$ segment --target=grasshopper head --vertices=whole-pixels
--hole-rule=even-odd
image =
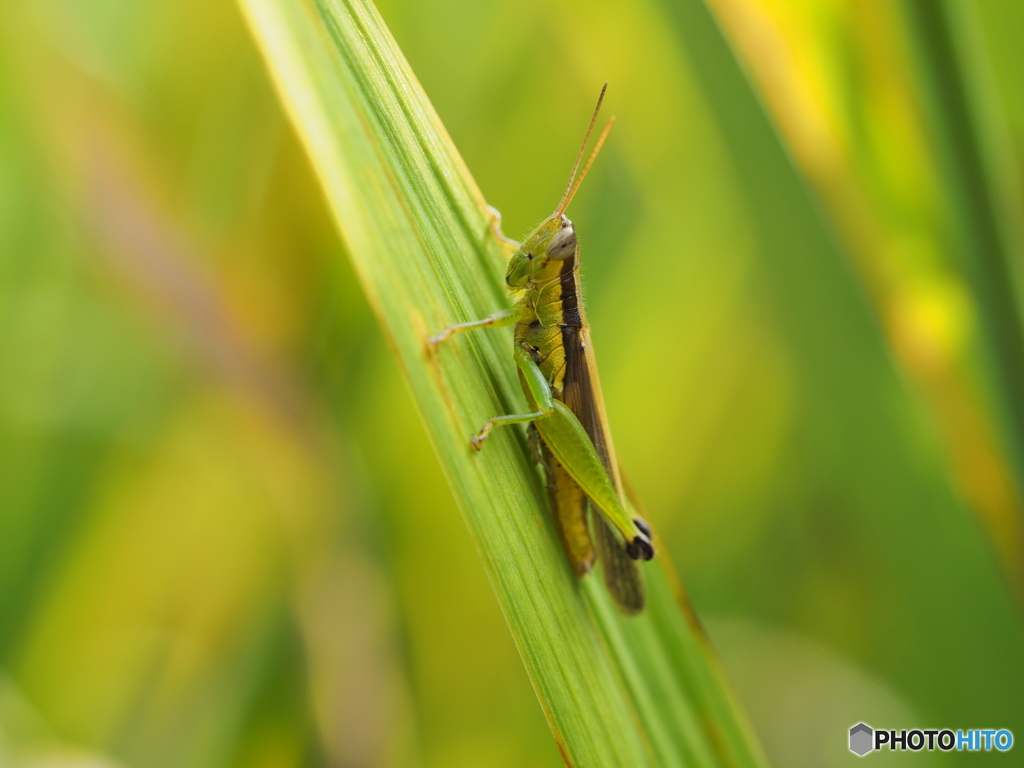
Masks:
[[[541,284],[558,277],[565,260],[576,255],[578,248],[577,235],[571,221],[563,214],[556,214],[545,220],[526,239],[511,259],[506,277],[506,283],[513,289],[525,288],[530,284]]]

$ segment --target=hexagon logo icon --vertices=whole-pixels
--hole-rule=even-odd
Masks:
[[[859,756],[864,756],[873,750],[873,729],[862,722],[850,728],[849,733],[849,747],[850,751]]]

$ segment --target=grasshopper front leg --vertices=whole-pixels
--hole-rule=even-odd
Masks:
[[[553,397],[549,383],[533,357],[531,348],[524,342],[519,342],[514,356],[537,410],[531,412],[494,417],[484,424],[470,442],[477,451],[494,427],[533,421],[544,442],[561,465],[625,540],[627,552],[635,559],[650,559],[655,555],[648,528],[635,521],[623,502],[589,437],[579,420],[566,405]]]
[[[491,231],[495,238],[504,243],[511,246],[514,249],[518,249],[521,244],[517,241],[506,236],[502,231],[501,226],[502,216],[499,210],[492,206],[488,205],[487,209],[489,216]]]

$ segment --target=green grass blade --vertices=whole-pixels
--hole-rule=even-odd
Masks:
[[[821,532],[791,551],[788,537],[773,540],[788,561],[752,558],[743,584],[763,579],[773,595],[757,602],[775,622],[807,627],[813,624],[800,616],[809,606],[798,585],[813,581],[817,590],[830,581],[820,575],[858,563],[854,583],[864,599],[842,624],[814,626],[816,635],[878,673],[910,700],[926,722],[987,717],[1020,722],[1019,691],[1014,681],[1024,665],[1019,616],[979,528],[951,490],[935,446],[904,381],[896,373],[876,316],[872,315],[837,238],[797,168],[704,0],[659,0],[693,64],[693,70],[731,160],[757,242],[759,295],[769,298],[801,376],[798,435],[807,442],[800,455],[808,497],[795,503],[789,497],[773,512],[775,525]],[[870,721],[871,715],[857,709],[849,715]],[[954,679],[963,683],[954,693],[945,681]],[[957,606],[957,621],[949,621],[949,606]],[[940,666],[947,677],[941,680],[930,671]]]
[[[596,578],[586,580],[589,609],[556,541],[522,431],[498,431],[480,454],[470,450],[468,437],[487,417],[523,406],[506,333],[481,333],[458,339],[430,358],[423,343],[430,333],[450,323],[483,316],[508,302],[499,286],[503,254],[489,233],[483,200],[433,110],[374,8],[363,2],[276,0],[241,0],[286,108],[312,159],[354,264],[400,363],[441,462],[473,534],[565,762],[579,766],[699,765],[763,765],[762,758],[729,694],[697,626],[684,616],[663,562],[646,566],[651,595],[648,609],[639,620],[627,620],[614,613]]]
[[[992,374],[999,428],[1019,492],[1024,486],[1024,387],[1024,318],[1020,305],[1020,282],[1019,265],[1021,257],[1019,217],[1023,206],[1007,159],[1013,157],[997,106],[991,76],[984,65],[975,10],[955,0],[904,0],[902,5],[913,47],[926,108],[924,113],[938,164],[952,237],[960,264],[973,288]]]
[[[592,579],[587,584],[587,595],[609,649],[620,668],[660,766],[762,766],[767,764],[744,718],[740,717],[730,694],[722,685],[722,678],[705,633],[691,610],[678,582],[663,561],[661,566],[647,566],[648,606],[642,614],[634,618],[626,618],[619,613],[599,582]]]

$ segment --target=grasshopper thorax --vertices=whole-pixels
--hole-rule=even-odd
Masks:
[[[506,276],[506,285],[515,290],[527,290],[559,278],[566,260],[576,256],[578,249],[578,244],[576,232],[571,221],[564,214],[555,214],[544,221],[527,237],[517,250],[510,261]]]

